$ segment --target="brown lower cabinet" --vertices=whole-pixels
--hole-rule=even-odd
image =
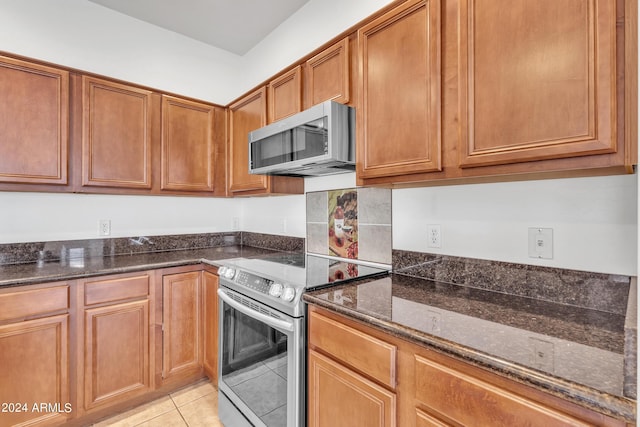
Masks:
[[[70,363],[69,340],[70,306],[69,294],[71,286],[67,283],[53,283],[42,286],[15,288],[0,291],[0,405],[0,426],[17,425],[55,425],[65,422],[71,415],[72,403],[70,399]]]
[[[152,276],[147,272],[133,274],[112,276],[80,282],[79,291],[83,293],[84,317],[83,373],[84,377],[84,410],[88,412],[92,410],[117,403],[148,392],[152,389],[150,370],[150,296]]]
[[[382,331],[316,306],[310,306],[308,321],[308,427],[337,426],[394,426],[413,427],[474,426],[510,427],[522,425],[531,426],[626,426],[624,422],[587,409],[428,349],[392,336]]]
[[[85,425],[153,399],[207,376],[217,382],[217,269],[207,266],[189,266],[95,277],[73,281],[5,288],[0,289],[0,405],[0,426],[29,425]]]
[[[202,337],[202,319],[201,289],[202,275],[200,270],[164,275],[162,279],[163,305],[163,344],[162,374],[163,382],[177,377],[188,376],[202,370],[203,366]]]

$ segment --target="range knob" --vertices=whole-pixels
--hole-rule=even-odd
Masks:
[[[221,267],[218,271],[219,275],[229,280],[233,279],[235,275],[236,271],[234,268],[230,267]]]
[[[269,291],[269,295],[273,296],[273,297],[277,298],[281,296],[283,291],[283,285],[277,282],[275,282],[270,285]]]
[[[285,301],[289,302],[293,300],[295,296],[296,293],[295,288],[287,286],[283,289],[281,298]]]

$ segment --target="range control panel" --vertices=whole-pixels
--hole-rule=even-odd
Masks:
[[[268,294],[270,286],[274,282],[268,279],[257,276],[244,271],[238,271],[234,280],[237,283],[264,294]]]
[[[220,277],[239,285],[257,292],[287,302],[292,302],[298,293],[294,287],[252,274],[248,272],[231,267],[224,266],[219,268],[218,273]]]

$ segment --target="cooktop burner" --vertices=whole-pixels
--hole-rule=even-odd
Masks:
[[[387,273],[392,267],[373,263],[363,263],[357,260],[347,260],[308,254],[287,252],[285,253],[276,253],[254,258],[241,258],[227,259],[219,270],[221,285],[246,295],[285,313],[295,316],[301,316],[304,311],[304,304],[301,299],[304,290],[329,286],[340,282]]]

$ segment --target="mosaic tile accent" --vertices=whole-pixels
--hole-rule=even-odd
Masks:
[[[391,201],[392,193],[390,189],[374,188],[353,188],[306,193],[307,230],[307,252],[323,255],[328,255],[387,264],[391,263],[392,236],[391,231]]]
[[[605,274],[494,261],[440,255],[398,250],[393,250],[392,261],[394,273],[503,293],[617,314],[626,315],[631,278],[627,276]]]

